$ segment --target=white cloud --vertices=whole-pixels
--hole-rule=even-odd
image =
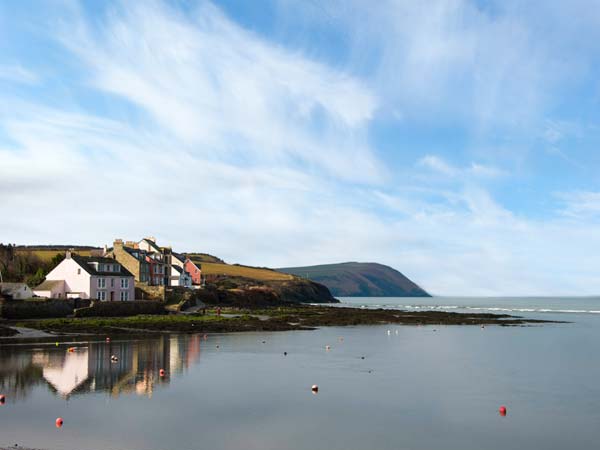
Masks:
[[[462,179],[477,178],[497,178],[507,175],[505,171],[497,168],[473,162],[468,167],[457,167],[450,164],[442,157],[434,155],[426,155],[417,161],[417,166],[423,167],[449,178],[458,178]]]
[[[545,83],[537,86],[541,56],[533,50],[533,61],[523,63],[521,56],[536,48],[527,28],[507,17],[496,19],[462,1],[432,3],[431,11],[418,3],[385,3],[376,15],[382,29],[374,35],[378,40],[394,27],[384,48],[382,68],[376,67],[370,82],[294,50],[276,45],[235,24],[214,7],[204,4],[188,18],[161,4],[126,4],[92,26],[84,17],[63,15],[66,24],[60,39],[69,49],[72,65],[84,68],[86,99],[66,106],[56,99],[18,100],[4,96],[0,112],[0,206],[4,212],[0,226],[2,239],[24,243],[74,243],[103,245],[116,237],[135,238],[149,233],[180,250],[208,251],[232,262],[277,266],[312,264],[350,260],[370,260],[392,265],[436,294],[587,294],[600,292],[600,279],[594,276],[600,257],[600,239],[592,222],[571,219],[596,213],[597,193],[566,196],[568,220],[561,216],[538,221],[512,213],[481,185],[508,175],[482,158],[459,165],[447,156],[426,155],[405,174],[386,170],[369,140],[369,128],[381,107],[391,102],[405,122],[443,100],[473,108],[480,120],[516,121],[536,108]],[[516,104],[520,95],[527,105],[515,115],[503,108]],[[511,51],[500,44],[502,35],[510,35],[516,43]],[[466,92],[449,89],[456,80],[465,82]],[[371,30],[376,18],[366,15],[365,26]],[[515,66],[522,86],[509,75]],[[101,105],[88,105],[92,91]],[[81,86],[72,85],[73,98]]]
[[[0,82],[1,80],[25,84],[37,84],[40,80],[37,74],[25,68],[20,65],[0,65]]]

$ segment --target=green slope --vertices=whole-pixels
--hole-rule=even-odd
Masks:
[[[284,268],[276,269],[282,272],[307,278],[327,286],[334,296],[342,297],[346,296],[367,297],[430,297],[428,293],[398,271],[388,266],[375,263],[368,263],[348,262],[344,263],[301,267]]]

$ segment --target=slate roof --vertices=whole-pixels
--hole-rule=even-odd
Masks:
[[[85,257],[77,255],[72,255],[72,259],[84,270],[91,275],[98,276],[114,276],[133,277],[133,275],[122,265],[116,260],[111,258],[99,257]],[[95,262],[105,264],[118,264],[120,268],[120,272],[108,271],[101,271],[97,270],[90,264]]]
[[[45,281],[41,283],[41,284],[34,288],[34,290],[51,290],[55,287],[61,285],[59,284],[64,283],[64,280],[45,280]]]

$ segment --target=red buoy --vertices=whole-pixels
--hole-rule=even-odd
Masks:
[[[500,406],[499,410],[499,414],[502,416],[506,416],[507,412],[507,410],[506,406]]]
[[[160,377],[164,377],[165,375],[165,371],[164,369],[160,369],[159,373]]]
[[[57,418],[55,423],[57,428],[61,428],[62,427],[64,422],[62,418]]]
[[[6,400],[5,395],[0,395],[0,405],[4,405]]]

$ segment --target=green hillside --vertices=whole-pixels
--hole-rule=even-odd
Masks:
[[[284,273],[293,274],[322,284],[329,288],[332,294],[337,297],[423,297],[430,297],[428,293],[401,273],[391,267],[375,263],[348,262],[344,263],[302,267],[282,268],[278,270]]]

